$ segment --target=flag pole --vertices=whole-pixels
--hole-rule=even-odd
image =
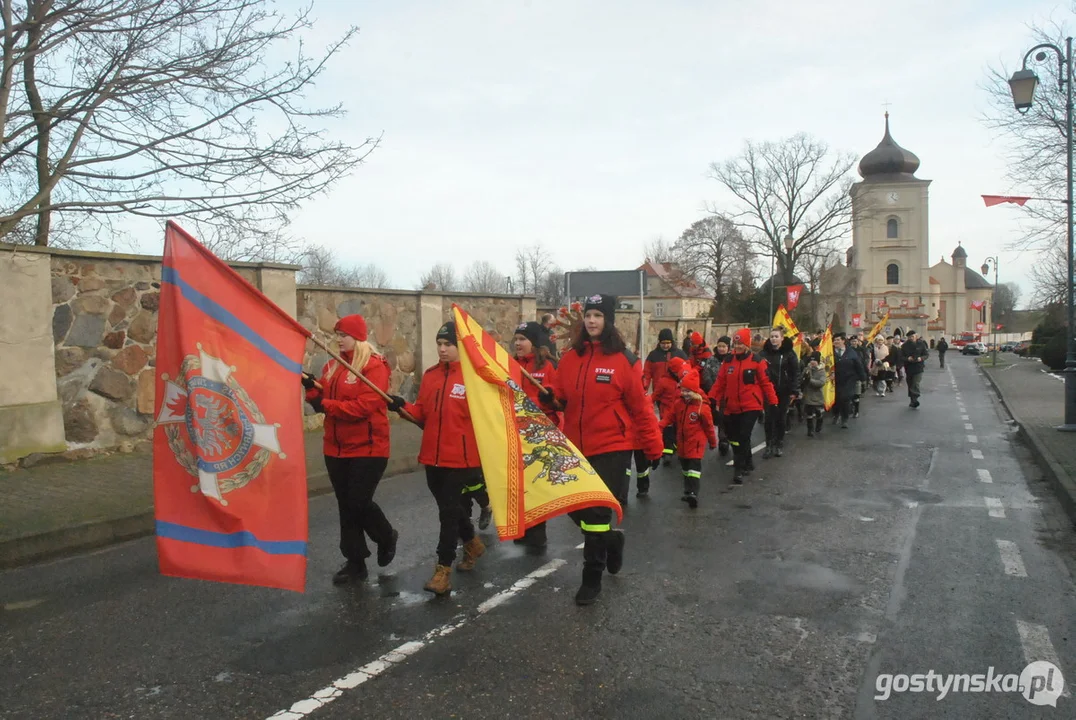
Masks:
[[[381,397],[387,403],[392,403],[392,398],[378,387],[357,369],[344,359],[324,342],[314,335],[312,333],[309,337],[316,345],[322,349]],[[419,422],[402,408],[396,411],[403,418],[417,425]]]

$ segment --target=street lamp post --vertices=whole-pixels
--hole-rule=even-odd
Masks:
[[[771,255],[771,275],[770,282],[771,284],[769,317],[771,318],[771,323],[774,315],[774,289],[776,284],[775,279],[775,266],[776,252]],[[790,229],[783,225],[777,228],[777,232],[785,231],[785,235],[783,239],[783,244],[786,251],[790,253],[795,242]]]
[[[996,295],[999,286],[998,283],[999,261],[997,256],[986,257],[981,269],[984,276],[988,275],[990,268],[990,264],[992,261],[995,276],[994,291],[991,302],[991,323],[993,326],[993,344],[992,359],[993,367],[997,367],[997,319],[992,316],[996,308]]]
[[[1074,301],[1073,279],[1074,275],[1073,192],[1073,37],[1067,37],[1064,50],[1051,43],[1038,44],[1025,54],[1021,70],[1015,72],[1009,81],[1015,108],[1019,113],[1025,114],[1032,106],[1038,78],[1027,66],[1033,54],[1037,62],[1044,62],[1048,56],[1046,50],[1052,51],[1057,55],[1059,88],[1065,91],[1066,97],[1065,133],[1066,145],[1066,181],[1067,299],[1067,348],[1064,374],[1065,384],[1064,424],[1056,429],[1063,431],[1076,431],[1076,327],[1076,305]]]

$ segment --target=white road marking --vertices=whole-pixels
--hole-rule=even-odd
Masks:
[[[1049,638],[1049,630],[1043,626],[1018,620],[1016,620],[1017,627],[1025,658],[1029,664],[1036,661],[1048,661],[1061,670],[1062,666],[1055,650]],[[1062,696],[1071,697],[1067,683],[1062,692]]]
[[[973,459],[982,460],[985,458],[981,450],[975,449],[971,449],[971,455]]]
[[[972,434],[968,434],[970,435],[967,435],[967,441],[970,443],[977,443],[978,441],[977,435]]]
[[[965,414],[961,415],[961,420],[962,420],[966,421],[970,419],[969,415]]]
[[[992,483],[992,478],[991,474],[989,470],[979,468],[977,471],[980,481],[984,483]]]
[[[984,501],[988,509],[989,516],[996,518],[1005,518],[1006,516],[1005,511],[1000,499],[991,497],[984,497]]]
[[[766,446],[765,442],[752,448],[752,453],[755,453],[765,448]],[[726,463],[726,466],[734,466],[734,460],[731,460]]]
[[[964,426],[965,430],[972,430],[974,429],[973,424],[969,423],[965,423]]]
[[[553,560],[514,583],[511,587],[494,595],[479,605],[475,617],[460,616],[428,632],[419,640],[406,642],[375,660],[336,680],[332,684],[293,704],[289,709],[280,711],[270,717],[275,720],[301,720],[315,711],[341,697],[346,690],[353,689],[391,669],[433,642],[450,634],[472,620],[488,612],[534,584],[538,580],[553,573],[566,564],[566,560],[557,558]]]
[[[1001,558],[1005,573],[1008,575],[1018,577],[1027,577],[1027,573],[1017,545],[1012,541],[997,539],[996,542]]]
[[[1064,382],[1064,378],[1053,374],[1044,369],[1040,370],[1040,371],[1048,376],[1053,378],[1059,381]]]
[[[581,543],[574,548],[576,549],[583,549],[585,546],[585,542],[583,543]]]

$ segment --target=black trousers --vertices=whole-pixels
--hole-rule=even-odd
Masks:
[[[940,363],[940,367],[943,368],[945,367],[945,352],[939,352],[938,354]]]
[[[464,494],[464,487],[478,483],[481,478],[481,470],[477,468],[469,468],[463,469],[426,466],[427,484],[438,506],[440,529],[437,547],[438,564],[450,566],[455,558],[458,541],[469,542],[476,534],[465,504],[469,507],[469,502]]]
[[[778,405],[769,407],[765,410],[765,433],[767,444],[772,445],[783,442],[786,431],[786,426],[790,397],[790,393],[778,393]]]
[[[835,403],[832,410],[835,416],[839,418],[842,423],[848,420],[852,409],[853,397],[850,395],[846,396],[841,394],[836,394]]]
[[[680,458],[680,462],[684,480],[684,492],[689,493],[698,494],[700,489],[701,481],[702,460],[698,459]]]
[[[569,513],[570,518],[579,526],[584,536],[584,573],[600,573],[605,570],[607,557],[607,537],[613,525],[614,510],[604,507],[591,507]],[[586,458],[614,496],[619,498],[626,494],[627,473],[632,459],[632,451],[617,451],[590,456]]]
[[[367,535],[376,545],[391,541],[393,529],[380,507],[373,501],[373,496],[387,466],[388,458],[380,457],[366,457],[344,458],[325,456],[325,463],[338,505],[340,526],[340,549],[346,560],[358,563],[371,555],[366,540]]]
[[[761,415],[761,411],[749,411],[744,413],[734,414],[726,414],[725,419],[734,458],[734,469],[741,471],[753,468],[751,438],[752,432]]]
[[[472,514],[474,502],[481,508],[489,507],[490,502],[488,491],[484,480],[484,476],[479,469],[478,478],[465,485],[462,491],[465,511],[469,517]]]
[[[918,372],[913,374],[911,373],[907,374],[908,386],[908,395],[913,400],[919,397],[921,393],[920,391],[923,372]]]
[[[646,457],[643,450],[636,449],[632,454],[632,460],[634,464],[636,479],[637,490],[641,492],[648,492],[650,487],[650,475],[652,464]],[[617,499],[623,505],[630,491],[630,484],[632,472],[631,464],[625,469],[626,480],[623,490],[624,496]]]
[[[676,443],[676,430],[675,423],[664,428],[662,433],[664,445],[664,459],[668,459],[675,453]]]

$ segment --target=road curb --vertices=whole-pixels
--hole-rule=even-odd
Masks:
[[[150,510],[127,516],[83,523],[60,529],[34,535],[24,536],[0,542],[0,569],[11,569],[151,535],[154,530],[154,512]],[[308,498],[331,493],[333,489],[327,480],[327,473],[323,472],[308,476]],[[389,477],[414,471],[420,467],[414,458],[390,459],[384,477]]]
[[[1076,481],[1067,473],[1054,456],[1039,439],[1033,430],[1029,429],[1025,423],[1006,400],[1004,394],[989,372],[984,368],[977,365],[979,371],[997,394],[1003,405],[1015,421],[1019,429],[1018,435],[1022,438],[1052,486],[1054,491],[1072,522],[1076,525]]]

